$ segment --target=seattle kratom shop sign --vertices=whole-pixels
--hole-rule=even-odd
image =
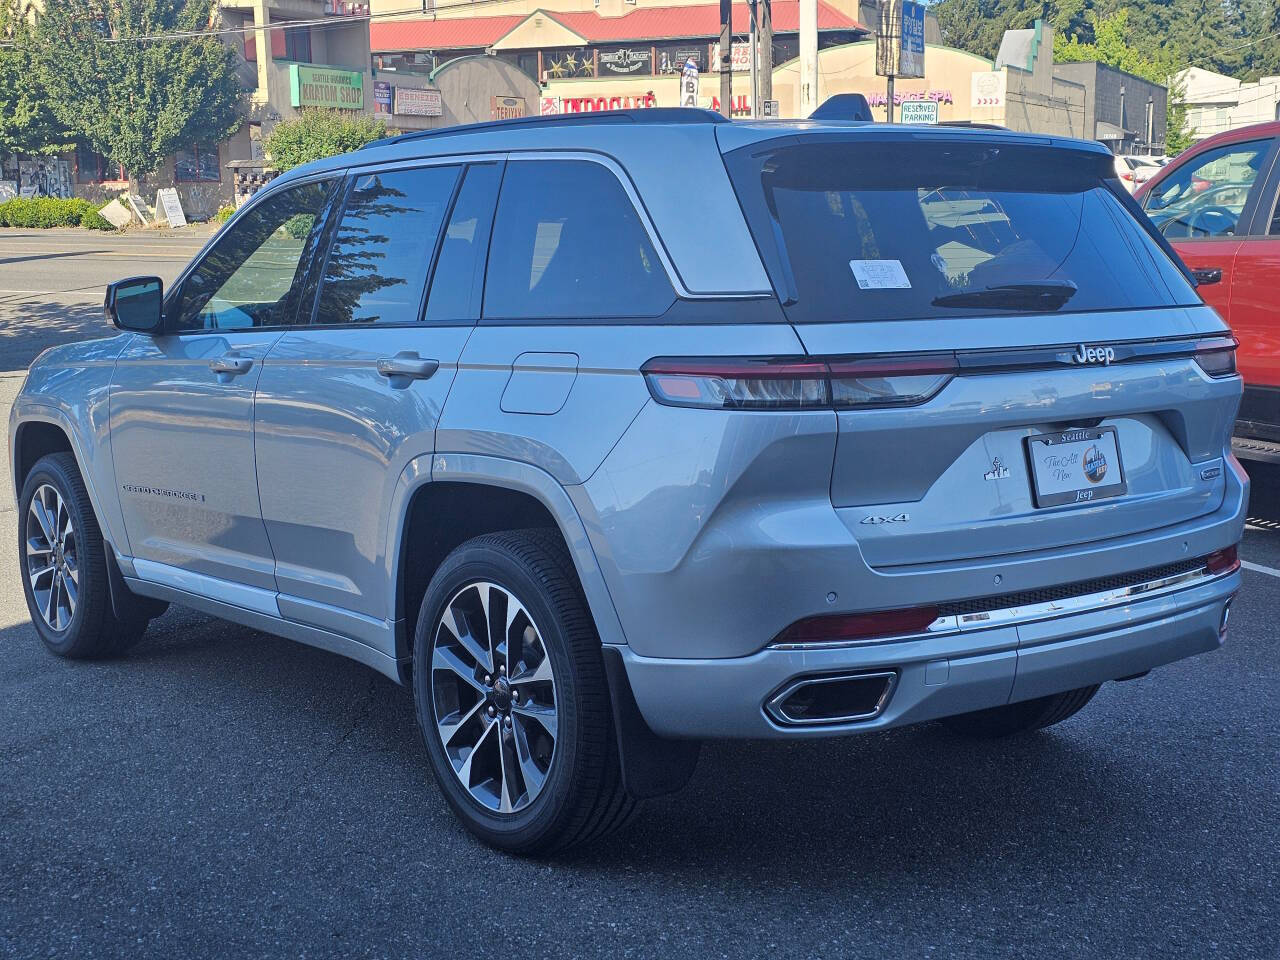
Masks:
[[[290,64],[291,103],[293,107],[321,107],[358,110],[364,109],[363,73],[329,67],[318,67],[300,64]]]

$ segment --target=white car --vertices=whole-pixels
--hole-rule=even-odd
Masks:
[[[1116,174],[1129,192],[1133,193],[1136,188],[1160,171],[1160,166],[1152,157],[1144,156],[1116,155],[1114,162]]]

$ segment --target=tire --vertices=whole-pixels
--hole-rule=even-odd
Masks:
[[[600,643],[564,545],[550,530],[524,530],[480,536],[461,545],[445,559],[426,590],[415,630],[413,684],[417,716],[434,773],[452,810],[477,837],[507,852],[544,855],[602,837],[628,822],[639,806],[624,790]],[[496,645],[482,636],[492,622]]]
[[[944,726],[956,733],[977,738],[1001,738],[1042,729],[1064,721],[1080,711],[1098,693],[1098,684],[1058,694],[946,718],[941,721]]]
[[[32,624],[46,647],[57,656],[74,659],[103,658],[121,654],[141,638],[150,620],[140,615],[118,620],[112,609],[104,544],[98,523],[74,456],[64,452],[41,457],[26,477],[19,500],[18,519],[19,571]],[[40,520],[40,514],[47,519],[55,514],[61,519],[51,525],[58,528],[52,542]],[[38,494],[43,514],[32,509]],[[32,573],[47,567],[49,571],[33,577]]]

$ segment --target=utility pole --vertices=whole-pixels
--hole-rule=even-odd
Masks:
[[[720,61],[720,102],[722,114],[727,118],[732,118],[732,13],[730,0],[720,0],[720,17],[721,25],[719,55]],[[809,0],[815,4],[817,0]]]
[[[750,98],[751,117],[756,120],[761,114],[759,103],[758,45],[757,16],[757,0],[748,0],[749,14],[750,82],[751,93]]]
[[[773,32],[771,12],[771,0],[759,0],[759,19],[758,34],[759,56],[759,97],[762,104],[772,100],[773,45]]]
[[[800,71],[800,116],[807,117],[818,107],[817,19],[817,0],[799,0],[799,49]]]

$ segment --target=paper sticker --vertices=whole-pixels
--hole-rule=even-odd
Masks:
[[[850,260],[849,264],[860,289],[909,289],[911,284],[899,260]]]

